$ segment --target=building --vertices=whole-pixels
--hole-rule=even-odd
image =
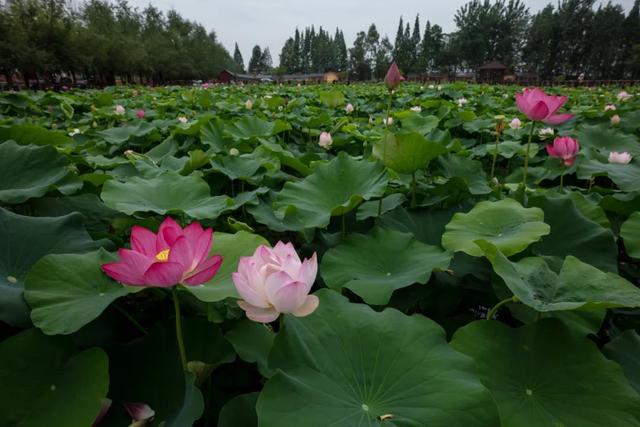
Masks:
[[[492,61],[485,64],[478,68],[477,73],[477,81],[481,83],[488,83],[492,84],[503,83],[507,68],[506,66],[496,61]]]

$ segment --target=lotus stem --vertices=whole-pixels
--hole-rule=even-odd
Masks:
[[[416,203],[416,171],[414,171],[412,175],[411,190],[411,207],[415,207]]]
[[[535,127],[535,122],[531,122],[531,129],[528,140],[526,148],[526,152],[524,162],[523,180],[522,182],[525,189],[525,193],[526,193],[527,183],[527,179],[528,167],[529,159],[530,147]]]
[[[517,297],[513,296],[509,298],[501,301],[494,306],[487,314],[486,319],[489,320],[493,319],[493,318],[499,309],[504,305],[510,303],[514,303],[519,301]]]
[[[178,292],[176,287],[173,287],[172,292],[176,321],[175,320],[177,342],[180,354],[181,362],[183,369],[183,371],[187,372],[187,360],[182,329],[181,314],[180,305],[178,297]]]

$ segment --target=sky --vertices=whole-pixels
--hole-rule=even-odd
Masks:
[[[253,46],[269,47],[273,59],[274,65],[278,65],[280,51],[286,39],[294,34],[296,26],[301,29],[313,25],[317,28],[321,26],[329,31],[333,35],[337,26],[342,30],[348,47],[352,45],[357,32],[365,30],[374,22],[381,36],[387,34],[393,44],[397,29],[399,17],[402,16],[411,23],[412,28],[416,13],[420,15],[422,28],[427,20],[442,27],[446,33],[455,30],[453,18],[457,9],[469,0],[318,0],[314,1],[302,0],[128,0],[130,5],[143,8],[150,3],[164,11],[174,9],[187,19],[199,22],[208,30],[215,30],[220,41],[233,55],[234,44],[238,43],[246,66],[250,58]],[[551,2],[555,4],[557,0],[524,0],[533,14]],[[627,13],[632,6],[634,0],[614,0],[613,3],[622,4]]]

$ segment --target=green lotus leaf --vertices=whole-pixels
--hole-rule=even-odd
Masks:
[[[98,135],[102,137],[106,141],[111,144],[119,145],[123,144],[133,138],[147,138],[152,139],[153,133],[157,134],[158,132],[157,128],[150,123],[144,121],[134,125],[129,125],[109,128],[105,130],[98,132]]]
[[[0,142],[12,140],[21,145],[38,145],[61,146],[65,146],[73,144],[73,140],[62,132],[52,131],[39,126],[31,125],[23,125],[15,124],[8,127],[0,127]]]
[[[102,400],[107,394],[109,387],[108,358],[100,348],[91,348],[75,354],[71,340],[65,337],[47,337],[35,329],[30,329],[7,339],[0,343],[0,420],[2,426],[40,427],[47,426],[91,426],[100,411]]]
[[[530,199],[529,205],[541,208],[544,212],[545,222],[550,225],[552,231],[533,247],[533,252],[539,255],[554,256],[562,258],[571,255],[604,271],[617,273],[618,269],[617,264],[618,248],[611,231],[588,219],[582,214],[569,196],[549,196]]]
[[[494,245],[507,256],[521,252],[531,244],[550,232],[550,227],[543,222],[544,214],[540,208],[525,208],[516,201],[508,198],[496,202],[484,201],[476,204],[472,210],[467,213],[456,213],[446,226],[446,230],[442,237],[442,246],[449,251],[461,251],[473,256],[482,256],[483,252],[474,242],[478,240],[485,240]]]
[[[83,254],[49,254],[40,259],[30,270],[26,278],[24,296],[31,308],[31,318],[34,324],[46,334],[51,335],[72,333],[96,318],[116,299],[127,294],[129,290],[107,277],[99,267],[103,264],[112,261],[116,258],[102,250]]]
[[[433,270],[445,270],[449,265],[451,255],[434,246],[427,245],[416,240],[412,235],[377,227],[366,235],[358,234],[351,234],[342,243],[326,252],[323,257],[320,271],[327,286],[337,290],[347,288],[362,298],[366,303],[374,305],[383,305],[388,303],[395,290],[417,283],[426,284]]]
[[[618,365],[606,359],[598,350],[594,343],[587,339],[574,337],[562,322],[555,319],[544,319],[539,322],[514,329],[495,321],[476,321],[458,330],[450,343],[453,348],[473,358],[480,371],[482,381],[489,389],[498,407],[501,427],[544,427],[571,426],[590,427],[613,426],[640,426],[640,397],[629,384]]]
[[[630,383],[639,394],[640,392],[640,335],[633,330],[627,330],[615,338],[603,348],[603,353],[607,358],[616,362],[621,366]]]
[[[575,135],[580,144],[581,148],[588,150],[595,150],[606,157],[611,151],[620,152],[629,152],[635,157],[640,155],[640,144],[638,138],[633,135],[623,133],[613,128],[607,127],[600,125],[585,125],[580,128]]]
[[[236,271],[240,257],[253,255],[256,248],[261,245],[265,245],[269,246],[269,242],[261,236],[244,231],[240,231],[234,234],[220,233],[216,232],[214,235],[214,243],[211,251],[211,255],[217,254],[222,256],[223,260],[222,264],[215,277],[210,281],[198,286],[186,287],[186,289],[199,299],[206,302],[213,302],[222,300],[229,297],[238,298],[237,292],[231,278],[231,274]]]
[[[462,180],[467,187],[469,192],[474,195],[479,195],[491,193],[491,189],[487,183],[488,180],[483,168],[481,161],[473,160],[456,155],[445,156],[439,157],[438,162],[444,177],[450,179],[458,178]]]
[[[93,241],[84,228],[81,214],[76,213],[59,217],[31,217],[19,215],[0,208],[0,234],[2,241],[0,248],[0,320],[13,324],[25,324],[29,322],[29,309],[23,298],[24,281],[27,273],[35,263],[45,255],[50,254],[82,253],[95,250],[109,242],[103,241]]]
[[[250,393],[237,396],[230,400],[222,407],[218,420],[218,427],[256,427],[259,425],[255,408],[259,393]]]
[[[620,230],[620,237],[622,237],[626,251],[631,257],[640,259],[640,212],[636,212],[631,215],[627,221],[625,221]]]
[[[491,263],[495,271],[504,281],[507,286],[521,302],[539,311],[549,311],[619,307],[640,307],[640,289],[616,274],[604,272],[571,256],[566,257],[558,275],[551,269],[542,257],[526,257],[516,262],[511,261],[494,246],[484,241],[478,241],[477,243]]]
[[[583,179],[591,179],[598,176],[608,176],[621,190],[631,192],[640,191],[640,164],[635,160],[628,164],[605,163],[594,159],[583,161],[579,164],[577,171],[578,178]]]
[[[257,363],[260,373],[266,377],[271,377],[273,373],[268,367],[267,359],[274,342],[275,334],[262,324],[245,319],[235,324],[232,329],[227,332],[226,337],[240,358],[246,362]]]
[[[214,219],[223,213],[233,208],[233,200],[227,196],[211,196],[209,185],[201,178],[194,176],[184,176],[171,172],[165,172],[153,178],[132,177],[123,182],[112,180],[105,182],[101,195],[102,200],[109,207],[129,215],[139,212],[152,212],[163,215],[173,213],[184,213],[195,219]]]
[[[261,137],[268,137],[272,135],[274,127],[274,123],[266,121],[254,116],[244,116],[230,125],[229,123],[225,128],[228,134],[232,136],[234,139],[241,140],[253,139]]]
[[[67,160],[58,154],[55,148],[48,146],[21,146],[12,141],[8,141],[0,144],[0,202],[12,204],[20,203],[29,199],[42,196],[59,183],[70,173]]]
[[[282,190],[275,195],[275,200],[273,204],[277,216],[285,221],[284,225],[293,230],[298,230],[315,227],[324,228],[329,224],[331,216],[344,215],[353,209],[363,201],[383,195],[388,182],[388,178],[383,166],[379,163],[363,160],[357,160],[341,151],[338,156],[327,163],[319,164],[311,175],[298,182],[287,182]]]
[[[416,132],[400,133],[395,134],[387,131],[378,142],[373,145],[373,155],[384,163],[388,167],[396,172],[410,174],[427,166],[429,162],[447,151],[446,147],[442,144],[438,142],[427,140],[424,136]]]
[[[349,303],[347,299],[330,290],[321,290],[315,294],[320,298],[319,308],[312,315],[302,318],[286,315],[269,358],[269,367],[279,370],[266,384],[258,400],[257,409],[261,427],[382,426],[390,422],[397,426],[470,427],[495,427],[498,423],[495,409],[487,392],[477,379],[472,361],[450,349],[446,341],[444,331],[434,322],[423,316],[407,316],[394,309],[375,312],[369,306]]]

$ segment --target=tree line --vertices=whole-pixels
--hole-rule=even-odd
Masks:
[[[177,11],[170,11],[165,14],[151,4],[142,10],[132,7],[124,0],[113,3],[105,0],[89,0],[78,5],[65,0],[8,0],[0,3],[0,73],[10,78],[15,71],[19,72],[27,82],[42,79],[56,81],[62,74],[74,81],[81,76],[89,80],[90,84],[102,85],[113,84],[118,77],[128,82],[136,81],[156,84],[194,79],[207,79],[217,75],[222,68],[238,69],[236,63],[217,39],[215,32],[206,30],[202,25],[185,19]]]
[[[594,79],[640,79],[640,0],[636,0],[627,14],[621,5],[610,2],[596,6],[594,0],[558,0],[533,15],[522,0],[471,0],[457,10],[454,19],[456,29],[446,34],[442,27],[427,20],[423,26],[418,15],[413,22],[400,20],[393,42],[372,23],[366,31],[358,31],[352,46],[347,48],[343,31],[338,28],[332,33],[323,28],[308,27],[301,31],[297,29],[285,42],[279,56],[279,66],[273,70],[271,51],[256,44],[246,68],[249,73],[310,73],[330,71],[347,72],[352,80],[382,79],[391,61],[395,60],[404,74],[450,74],[474,71],[484,63],[495,60],[507,66],[509,72],[531,72],[544,79],[575,78],[581,74]],[[215,78],[221,70],[245,71],[245,64],[237,44],[232,57],[220,43],[214,31],[207,31],[202,25],[185,19],[174,10],[164,13],[152,5],[142,9],[131,7],[126,0],[86,0],[79,2],[68,0],[0,0],[0,73],[10,78],[16,70],[27,81],[38,79],[54,80],[66,75],[73,81],[81,77],[96,85],[113,84],[118,76],[125,81],[159,84],[175,81]]]
[[[280,68],[285,72],[319,72],[327,70],[348,71],[352,79],[382,78],[391,61],[395,60],[403,72],[408,74],[472,72],[485,63],[495,61],[503,63],[510,72],[531,72],[544,79],[559,78],[575,78],[581,74],[594,79],[640,78],[640,0],[636,0],[629,13],[625,14],[623,6],[609,2],[595,8],[595,0],[559,0],[556,6],[549,4],[533,16],[522,0],[472,0],[458,9],[454,18],[456,30],[448,34],[444,33],[442,27],[427,20],[425,26],[421,27],[419,15],[412,24],[400,19],[394,43],[386,36],[381,36],[375,24],[371,24],[367,31],[358,32],[352,47],[348,49],[348,56],[336,56],[336,40],[345,41],[339,28],[332,40],[322,29],[317,35],[313,30],[305,30],[304,37],[298,32],[286,42],[280,55]]]

